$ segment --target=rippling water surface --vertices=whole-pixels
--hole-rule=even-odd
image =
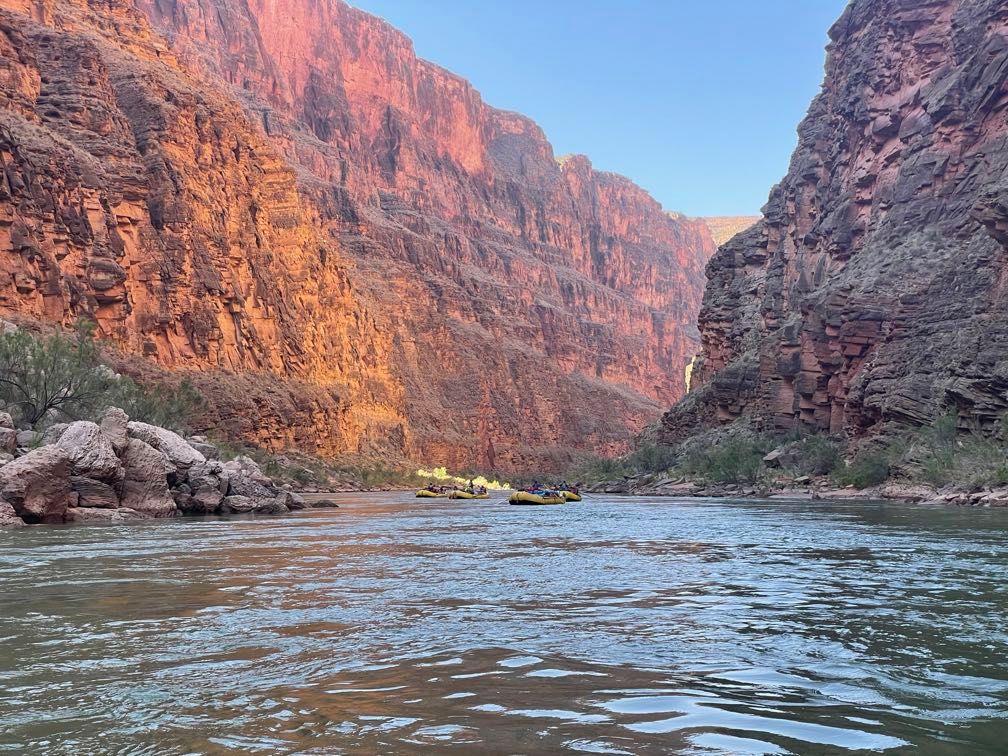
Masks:
[[[517,508],[494,502],[422,502],[396,494],[343,497],[342,508],[273,519],[194,520],[111,527],[37,528],[0,534],[0,750],[35,753],[543,753],[843,753],[865,750],[935,754],[1004,753],[1008,737],[1008,513],[883,505],[591,498],[565,507]]]

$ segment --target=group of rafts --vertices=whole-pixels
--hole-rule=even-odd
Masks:
[[[513,505],[555,505],[582,500],[577,488],[571,486],[551,488],[536,486],[513,492],[508,501]],[[416,492],[416,497],[421,498],[480,499],[489,499],[489,494],[487,489],[481,486],[467,486],[463,488],[439,486],[429,486]]]

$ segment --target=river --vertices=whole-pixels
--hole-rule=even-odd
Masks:
[[[1004,753],[1008,733],[1008,512],[862,503],[637,499],[597,496],[562,507],[510,507],[498,502],[418,501],[402,494],[340,496],[340,510],[317,510],[280,518],[180,520],[105,527],[40,527],[0,533],[0,751],[23,753],[543,753],[834,754],[869,750],[931,754]]]

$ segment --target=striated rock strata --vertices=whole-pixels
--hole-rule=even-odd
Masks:
[[[187,374],[211,400],[206,421],[268,448],[295,446],[327,454],[375,452],[461,467],[556,468],[576,449],[614,452],[684,392],[683,368],[697,348],[693,323],[700,304],[703,265],[715,248],[704,223],[665,213],[645,192],[622,177],[595,171],[584,156],[558,162],[539,127],[520,115],[492,109],[464,80],[416,57],[407,38],[383,22],[336,0],[0,0],[0,310],[60,323],[85,315],[98,321],[101,335],[160,369]]]
[[[772,191],[761,222],[722,246],[707,268],[708,284],[700,317],[703,349],[693,374],[694,393],[663,418],[664,437],[671,442],[702,426],[746,416],[769,427],[804,426],[862,437],[893,427],[927,423],[939,413],[956,412],[962,428],[990,428],[1008,409],[1008,12],[1001,0],[854,0],[831,30],[825,82],[799,129],[799,143],[786,177]]]

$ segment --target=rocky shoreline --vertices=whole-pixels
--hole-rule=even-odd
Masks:
[[[829,500],[880,500],[928,505],[983,507],[1008,507],[1008,488],[979,488],[974,490],[954,485],[937,488],[923,484],[907,482],[889,482],[882,485],[861,489],[850,486],[838,487],[826,478],[800,477],[786,484],[717,484],[651,475],[643,475],[616,480],[603,481],[584,487],[583,492],[590,493],[620,494],[634,496],[682,496],[706,498],[739,498]]]
[[[335,505],[324,499],[311,502],[265,475],[255,461],[245,455],[225,462],[218,459],[219,450],[204,437],[185,438],[167,428],[131,421],[122,409],[112,408],[105,412],[100,423],[85,421],[53,425],[41,433],[16,429],[9,414],[0,413],[0,527],[18,527],[28,524],[115,522],[176,517],[184,515],[278,515],[294,510]]]

